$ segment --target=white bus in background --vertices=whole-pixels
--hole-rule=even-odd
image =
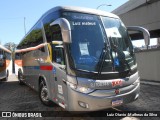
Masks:
[[[22,40],[17,47],[22,55],[22,68],[18,70],[19,82],[26,84],[39,92],[39,97],[43,104],[50,105],[51,101],[70,111],[91,111],[100,110],[129,103],[134,101],[139,97],[140,83],[133,46],[130,38],[128,34],[128,30],[133,31],[142,31],[147,45],[148,45],[150,36],[146,29],[139,27],[127,27],[127,29],[118,16],[107,12],[92,9],[75,7],[55,7],[44,14],[26,35]]]
[[[8,80],[8,77],[11,73],[12,75],[12,56],[10,55],[12,55],[11,51],[5,48],[4,46],[0,45],[0,79]]]

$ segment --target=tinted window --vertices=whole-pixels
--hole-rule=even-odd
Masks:
[[[11,60],[11,53],[5,52],[5,56],[7,60]]]
[[[52,32],[51,37],[51,41],[62,41],[61,29],[59,25],[54,25],[52,26],[51,27],[51,34]]]
[[[64,51],[62,45],[52,45],[52,53],[53,61],[59,64],[64,65],[65,63],[64,55]]]
[[[15,60],[20,60],[21,58],[21,53],[16,53],[15,56]]]
[[[0,59],[3,59],[3,50],[0,49]]]
[[[64,12],[63,15],[70,23],[71,27],[72,42],[69,46],[70,54],[73,61],[71,64],[75,63],[74,64],[74,67],[77,69],[81,69],[89,71],[96,71],[97,65],[101,52],[104,47],[105,40],[104,39],[104,35],[102,29],[101,20],[100,22],[99,16],[87,14],[70,12]]]
[[[18,46],[17,48],[20,49],[24,48],[33,47],[38,45],[42,43],[43,43],[43,39],[42,28],[41,23],[39,23],[35,25],[32,30],[23,40]]]
[[[52,33],[51,29],[50,24],[51,23],[57,19],[59,18],[59,12],[55,12],[51,13],[45,17],[42,21],[44,26],[45,33],[47,42],[50,43],[52,40]]]
[[[36,46],[43,43],[43,38],[42,31],[41,27],[42,29],[41,24],[42,23],[40,23],[36,25],[30,34],[30,45],[33,46],[31,47]]]

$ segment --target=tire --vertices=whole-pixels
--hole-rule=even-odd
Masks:
[[[23,76],[21,72],[18,72],[18,77],[19,85],[24,85],[24,83],[22,81]]]
[[[8,81],[8,79],[9,73],[7,69],[7,73],[5,78],[2,80],[7,81]]]
[[[49,100],[48,93],[48,89],[44,81],[41,81],[39,88],[40,88],[39,91],[39,97],[42,103],[47,106],[51,106],[52,104],[53,103]]]

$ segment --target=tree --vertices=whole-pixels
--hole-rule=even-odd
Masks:
[[[7,42],[9,43],[5,43],[4,46],[5,47],[11,51],[12,53],[11,52],[12,59],[13,61],[12,60],[13,64],[12,62],[13,68],[13,74],[15,71],[14,61],[15,57],[15,50],[17,46],[14,42]]]
[[[13,50],[14,52],[17,46],[14,42],[7,42],[9,43],[5,43],[4,46],[5,47],[11,51],[13,52]]]

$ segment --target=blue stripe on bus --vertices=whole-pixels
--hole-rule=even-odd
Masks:
[[[30,69],[34,69],[39,70],[40,68],[40,66],[23,66],[23,68]]]
[[[41,66],[23,66],[23,68],[28,69],[41,70],[50,70],[48,71],[53,70],[53,66],[49,65],[43,65]]]

